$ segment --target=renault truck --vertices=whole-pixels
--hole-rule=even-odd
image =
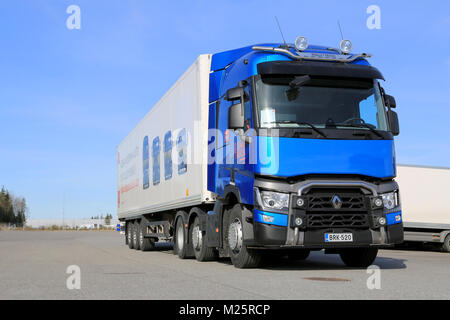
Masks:
[[[145,251],[154,250],[157,242],[173,242],[173,252],[181,259],[194,258],[200,261],[209,261],[228,256],[236,268],[257,267],[265,255],[276,254],[295,259],[306,259],[312,250],[324,250],[326,254],[338,254],[348,267],[368,267],[375,260],[379,248],[391,247],[403,241],[402,214],[396,172],[394,137],[400,133],[395,99],[384,91],[382,73],[369,63],[370,54],[352,52],[352,42],[344,40],[336,47],[309,45],[306,37],[298,37],[293,44],[283,43],[258,44],[218,53],[200,55],[118,146],[117,171],[117,195],[118,217],[125,226],[125,242],[130,248]]]

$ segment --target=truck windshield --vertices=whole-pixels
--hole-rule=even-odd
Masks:
[[[297,87],[291,85],[294,77],[288,78],[262,78],[256,81],[256,91],[260,128],[293,128],[313,126],[320,128],[353,129],[357,127],[363,130],[382,130],[387,131],[387,121],[378,83],[376,80],[334,79],[313,79],[303,86]]]

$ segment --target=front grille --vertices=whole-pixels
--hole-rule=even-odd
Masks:
[[[305,195],[307,202],[306,208],[307,228],[311,229],[326,228],[356,228],[360,229],[369,227],[368,213],[370,201],[366,198],[364,194],[358,190],[352,189],[313,189]],[[340,205],[336,208],[333,204],[333,200],[336,195],[340,200]]]
[[[313,194],[308,196],[308,210],[314,211],[317,210],[321,211],[328,210],[336,210],[333,205],[332,201],[334,196],[337,195],[342,201],[341,207],[338,209],[341,210],[353,211],[352,210],[358,211],[365,210],[366,206],[365,203],[364,196],[360,194],[344,194],[346,193],[338,194],[326,194],[320,193],[318,194]]]
[[[366,228],[369,226],[367,217],[368,218],[367,214],[362,213],[358,214],[350,213],[313,213],[311,214],[307,214],[307,228],[329,228],[331,227],[342,228],[348,227],[349,228]]]

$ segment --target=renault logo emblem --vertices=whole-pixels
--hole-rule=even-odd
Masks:
[[[334,195],[331,201],[332,204],[335,209],[340,209],[342,206],[342,201],[338,195]]]

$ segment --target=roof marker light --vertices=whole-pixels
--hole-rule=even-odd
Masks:
[[[296,38],[295,42],[295,46],[297,50],[301,52],[307,49],[308,47],[308,39],[307,41],[306,37],[300,36]]]
[[[350,40],[345,39],[341,41],[339,45],[341,52],[345,54],[349,54],[352,50],[353,46]]]

